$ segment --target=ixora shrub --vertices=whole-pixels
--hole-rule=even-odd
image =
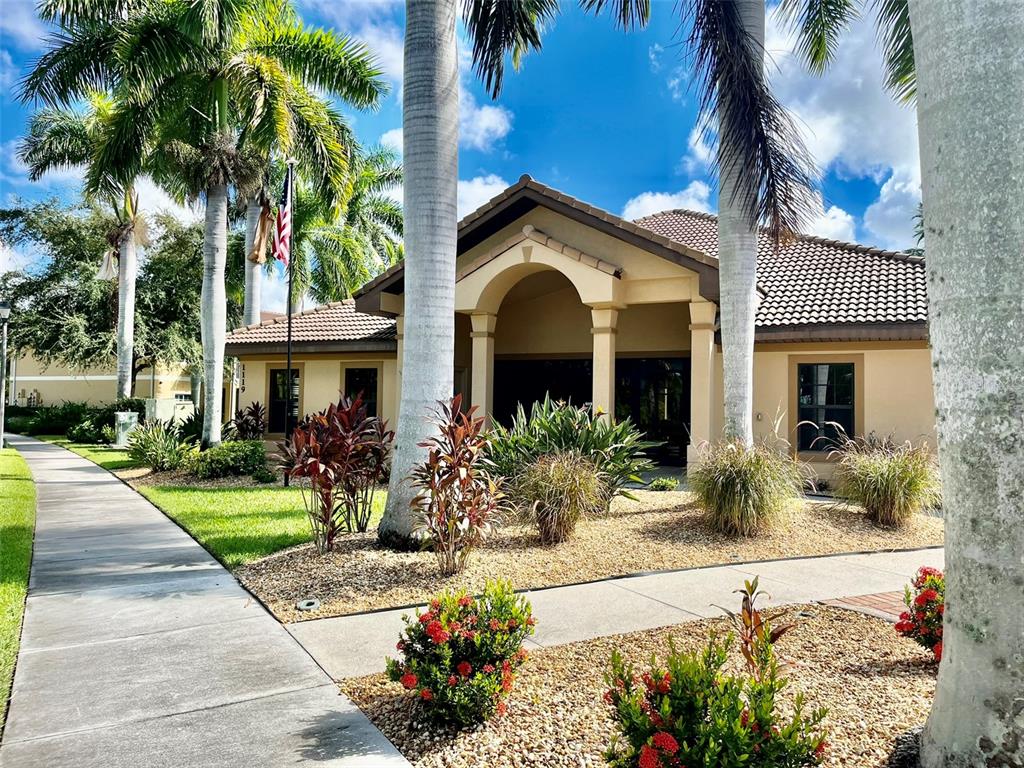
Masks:
[[[463,592],[447,591],[432,601],[428,610],[411,621],[405,616],[407,625],[396,647],[403,656],[400,660],[387,659],[387,675],[418,697],[433,719],[466,727],[486,720],[496,714],[503,714],[505,707],[503,699],[512,689],[516,671],[527,658],[522,642],[533,633],[534,620],[529,602],[513,591],[509,582],[488,582],[481,596],[475,598]]]
[[[419,518],[419,530],[434,551],[442,574],[448,576],[462,571],[471,553],[490,533],[504,507],[505,497],[501,487],[501,480],[490,473],[491,465],[486,457],[488,438],[484,430],[484,419],[475,416],[476,407],[462,412],[462,395],[457,395],[449,402],[439,402],[432,419],[437,429],[437,434],[419,445],[427,450],[427,458],[423,463],[414,467],[410,480],[418,492],[411,502]]]
[[[253,440],[262,440],[265,432],[267,422],[266,411],[262,403],[255,401],[243,409],[239,409],[231,422],[236,439],[244,441]]]
[[[194,448],[193,444],[183,439],[174,425],[157,420],[139,426],[130,433],[128,441],[128,450],[130,458],[143,465],[151,467],[154,471],[165,471],[178,469],[182,466]]]
[[[644,452],[656,444],[643,441],[643,436],[628,419],[616,422],[595,412],[589,407],[578,407],[545,397],[544,401],[533,403],[529,418],[521,404],[507,429],[497,424],[492,431],[490,457],[497,473],[506,478],[516,477],[527,466],[543,455],[561,453],[574,453],[590,460],[601,474],[605,492],[605,508],[617,494],[633,498],[624,488],[627,483],[641,481],[640,475],[654,466]],[[513,499],[517,504],[528,507],[533,499]]]
[[[542,456],[524,468],[514,487],[516,496],[531,500],[530,513],[537,526],[541,541],[545,544],[556,544],[569,538],[580,518],[600,512],[604,508],[605,500],[603,482],[600,473],[590,460],[573,453],[557,453]]]
[[[918,571],[911,585],[905,588],[904,601],[908,609],[901,613],[894,629],[901,635],[912,639],[933,652],[936,661],[941,661],[944,611],[944,573],[938,570],[930,567],[922,567]]]
[[[265,446],[262,440],[234,440],[223,442],[197,454],[192,465],[192,472],[201,479],[208,479],[248,475],[261,482],[270,482],[274,480],[274,476],[267,465]]]
[[[762,443],[748,449],[740,442],[729,441],[701,447],[697,465],[688,471],[688,487],[695,493],[713,528],[728,535],[750,536],[767,527],[783,512],[790,499],[799,493],[803,483],[803,471],[800,464],[771,446]]]
[[[937,506],[941,501],[939,474],[934,456],[925,445],[916,446],[909,443],[895,444],[888,440],[856,439],[841,435],[837,446],[830,454],[838,460],[833,480],[834,493],[837,497],[863,506],[870,520],[882,526],[897,527],[906,523],[915,512]]]
[[[281,466],[291,478],[308,480],[308,489],[301,486],[315,545],[321,554],[330,551],[343,527],[349,531],[366,531],[370,520],[375,491],[385,472],[394,433],[388,430],[384,420],[368,415],[361,396],[351,400],[343,396],[337,404],[331,404],[326,410],[309,416],[293,430],[290,440],[280,443],[282,454]]]
[[[679,484],[678,478],[662,476],[656,478],[649,483],[647,490],[663,492],[676,490]]]
[[[682,768],[686,766],[708,768],[792,768],[819,765],[828,747],[820,726],[827,712],[821,709],[806,713],[802,694],[794,696],[784,715],[779,709],[777,698],[788,682],[781,674],[773,646],[787,627],[772,628],[770,619],[756,610],[757,581],[744,589],[743,610],[738,618],[739,638],[747,667],[746,675],[723,672],[734,639],[731,635],[721,641],[713,635],[701,653],[678,652],[672,642],[663,666],[653,660],[649,668],[640,675],[615,650],[606,679],[609,687],[604,696],[612,711],[619,731],[605,754],[612,768]]]

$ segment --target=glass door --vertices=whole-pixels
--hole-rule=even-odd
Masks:
[[[268,410],[268,432],[272,433],[283,434],[286,428],[287,386],[288,380],[287,369],[270,369],[270,386],[267,410]],[[293,427],[297,424],[299,411],[299,394],[300,382],[298,369],[292,369],[292,398],[291,423]]]

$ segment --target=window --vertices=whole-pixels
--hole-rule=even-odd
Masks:
[[[377,368],[345,368],[345,392],[347,396],[354,399],[357,395],[362,394],[363,401],[366,407],[368,416],[377,416],[377,404],[378,372]]]
[[[175,393],[175,400],[178,402],[192,402],[192,397],[191,393]]]
[[[837,424],[851,437],[855,434],[854,388],[855,380],[855,365],[850,362],[837,363],[802,363],[797,366],[797,381],[798,449],[802,451],[826,451],[833,447],[839,432]]]

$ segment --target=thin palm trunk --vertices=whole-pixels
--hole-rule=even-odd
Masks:
[[[129,229],[122,238],[119,245],[118,284],[118,323],[117,346],[117,398],[129,398],[132,394],[133,384],[134,330],[137,259],[134,229]]]
[[[419,444],[433,431],[428,418],[437,401],[449,399],[453,393],[454,361],[454,299],[457,223],[458,74],[455,31],[456,0],[407,0],[404,92],[403,96],[405,237],[406,246],[403,369],[398,428],[386,511],[378,529],[382,540],[398,544],[408,542],[415,525],[410,504],[413,494],[408,477],[414,465],[426,454]]]
[[[723,354],[724,430],[725,438],[739,440],[749,446],[753,444],[752,423],[754,323],[757,304],[756,275],[758,232],[757,222],[752,222],[749,212],[754,194],[750,172],[738,162],[741,153],[723,145],[730,133],[724,124],[720,132],[720,178],[718,227],[719,241],[720,315]],[[763,0],[737,0],[737,6],[745,29],[759,49],[763,48],[765,29],[765,8]]]
[[[201,299],[201,330],[204,364],[203,444],[207,446],[218,444],[221,440],[222,406],[221,397],[223,378],[226,313],[225,273],[227,249],[227,185],[220,183],[209,184],[206,195],[206,207],[204,241],[204,269]]]
[[[255,241],[256,231],[260,218],[262,207],[258,196],[249,200],[246,210],[245,251],[245,278],[243,320],[244,326],[259,323],[261,314],[261,291],[263,271],[263,264],[252,261],[249,257],[252,251]]]
[[[916,67],[932,356],[945,519],[946,581],[943,651],[935,699],[922,741],[922,762],[925,767],[1024,766],[1024,455],[1024,260],[1021,256],[1024,231],[1024,7],[1018,0],[913,0],[910,4]]]

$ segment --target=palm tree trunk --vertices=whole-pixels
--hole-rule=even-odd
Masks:
[[[263,270],[263,264],[254,262],[249,258],[254,244],[257,226],[261,215],[262,207],[258,196],[249,200],[246,210],[245,251],[245,278],[243,320],[243,325],[252,325],[260,322],[261,308],[261,290]]]
[[[1017,0],[912,0],[910,4],[916,66],[930,325],[946,540],[946,603],[942,655],[935,700],[922,741],[922,764],[927,767],[1024,766],[1024,380],[1024,260],[1021,256],[1024,226],[1024,6]]]
[[[208,446],[218,444],[221,440],[222,410],[221,395],[222,391],[226,317],[225,271],[227,250],[227,185],[214,183],[207,188],[204,242],[204,270],[201,297],[201,331],[204,365],[203,445]]]
[[[405,239],[407,254],[405,265],[405,325],[403,370],[398,428],[386,510],[378,529],[381,541],[397,545],[408,544],[415,526],[410,503],[414,494],[408,479],[412,467],[426,455],[419,445],[433,430],[428,417],[438,401],[452,398],[454,382],[454,296],[457,226],[458,128],[458,78],[455,28],[456,0],[407,0],[404,91],[403,95]]]
[[[133,387],[134,331],[137,260],[134,230],[129,229],[123,236],[119,245],[118,284],[118,323],[117,346],[117,398],[131,398]]]
[[[741,154],[725,145],[729,133],[726,121],[746,116],[720,116],[720,178],[718,232],[719,236],[720,318],[723,353],[724,412],[725,438],[737,440],[750,447],[753,443],[752,422],[754,322],[758,299],[756,281],[758,231],[757,222],[752,222],[749,213],[751,197],[754,193],[748,171],[736,160]],[[765,6],[763,0],[737,0],[737,7],[745,29],[759,48],[763,48],[765,31]]]

